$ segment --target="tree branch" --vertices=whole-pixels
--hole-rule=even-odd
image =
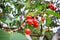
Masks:
[[[30,36],[39,37],[44,35],[36,34],[30,34]]]

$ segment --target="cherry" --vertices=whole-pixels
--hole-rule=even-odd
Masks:
[[[41,17],[41,21],[44,22],[45,18],[43,17]]]
[[[48,7],[52,10],[56,10],[56,8],[53,4],[49,4]]]
[[[34,28],[38,28],[38,23],[34,23]]]
[[[25,33],[28,34],[32,33],[31,32],[31,31],[28,27],[26,30],[25,28]]]
[[[38,23],[37,19],[34,18],[33,21],[33,23]]]
[[[32,16],[31,15],[27,15],[26,18],[27,19],[32,19]]]
[[[33,20],[32,19],[28,19],[27,22],[27,23],[31,25],[32,23],[33,25]]]
[[[52,4],[48,4],[48,7],[52,7],[54,5]]]
[[[50,7],[51,10],[56,10],[56,7],[52,6],[54,7]]]

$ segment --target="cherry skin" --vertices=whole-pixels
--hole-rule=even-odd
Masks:
[[[31,25],[32,23],[33,25],[33,20],[32,19],[28,19],[27,22],[27,23]]]
[[[38,23],[37,19],[34,18],[33,21],[33,23]]]
[[[29,35],[30,35],[31,31],[28,27],[26,30],[25,28],[25,33]]]
[[[56,10],[56,8],[53,4],[49,4],[48,7],[52,10]]]
[[[52,7],[53,5],[54,4],[49,4],[48,7]]]
[[[41,17],[41,21],[44,22],[45,18],[43,17]]]
[[[38,23],[34,23],[34,28],[38,28]]]
[[[52,6],[54,7],[50,7],[51,10],[56,10],[56,7]]]
[[[27,19],[32,19],[32,16],[31,15],[27,15],[26,18]]]

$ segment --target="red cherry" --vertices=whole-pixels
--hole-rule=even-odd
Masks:
[[[37,19],[34,18],[33,21],[33,23],[38,23]]]
[[[54,11],[55,10],[58,8],[54,7]]]
[[[27,15],[26,18],[27,19],[32,19],[32,16],[31,15]]]
[[[44,22],[45,18],[43,17],[41,17],[41,21]]]
[[[49,4],[48,7],[52,7],[53,5],[54,4]]]
[[[25,28],[25,33],[28,34],[32,33],[31,32],[31,31],[28,27],[26,30]]]
[[[53,4],[50,8],[52,10],[56,10],[56,8]]]
[[[33,24],[33,20],[32,19],[29,19],[27,20],[28,24],[31,24],[29,25]]]
[[[38,23],[34,23],[34,28],[38,28]]]
[[[50,7],[51,10],[53,10],[53,7]]]
[[[56,10],[56,8],[53,4],[49,4],[48,7],[52,10]]]

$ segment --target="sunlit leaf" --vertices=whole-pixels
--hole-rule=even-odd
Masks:
[[[57,13],[57,12],[50,10],[46,10],[45,13],[48,14],[54,15],[55,17],[60,18],[60,14]]]
[[[20,33],[14,32],[10,34],[6,32],[5,32],[2,30],[0,30],[0,35],[1,33],[0,38],[0,40],[27,40],[25,36]]]
[[[46,26],[49,26],[52,21],[47,15],[46,20]]]

